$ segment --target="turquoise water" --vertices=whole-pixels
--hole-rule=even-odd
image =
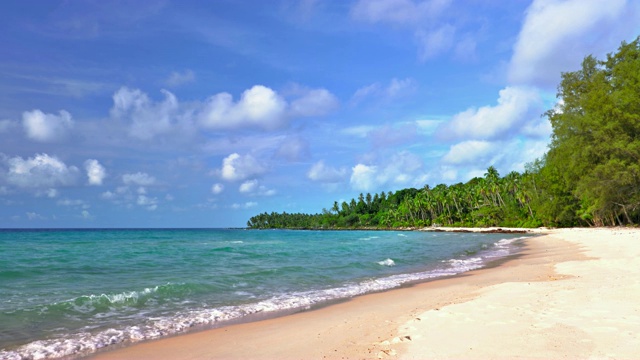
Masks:
[[[493,259],[515,253],[521,235],[382,231],[317,231],[192,229],[135,230],[0,230],[0,359],[51,358],[89,354],[110,345],[130,343],[180,333],[192,329],[221,326],[230,321],[247,321],[257,316],[276,316],[371,292],[387,290],[409,283],[459,273],[480,267]]]

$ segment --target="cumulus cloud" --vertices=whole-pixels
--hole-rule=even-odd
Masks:
[[[211,188],[211,192],[216,195],[222,193],[224,190],[224,185],[219,183],[215,183],[217,184],[213,184]]]
[[[155,185],[156,181],[155,177],[149,175],[149,174],[141,172],[136,172],[138,173],[124,174],[122,177],[124,184],[129,185],[148,186]]]
[[[246,181],[241,184],[239,188],[239,192],[244,193],[249,193],[255,191],[256,188],[257,190],[258,185],[258,181],[254,179],[252,180]]]
[[[470,140],[453,145],[448,152],[442,159],[443,163],[455,165],[479,163],[490,163],[489,159],[495,151],[500,149],[500,146],[496,143],[485,141]]]
[[[560,78],[560,73],[577,69],[583,57],[588,54],[598,55],[612,51],[619,45],[621,39],[627,39],[637,33],[637,20],[640,12],[637,2],[622,0],[608,0],[605,7],[601,0],[534,0],[527,10],[525,20],[514,47],[513,55],[508,67],[508,78],[511,83],[521,83],[546,87],[555,87]]]
[[[177,133],[189,135],[195,130],[194,124],[206,129],[217,130],[228,130],[254,128],[265,130],[274,130],[287,126],[292,119],[303,117],[320,116],[333,111],[338,105],[338,99],[326,89],[308,89],[300,87],[291,102],[275,91],[265,86],[256,85],[242,93],[240,99],[235,101],[231,94],[224,92],[213,95],[201,103],[181,104],[173,93],[161,89],[164,99],[156,102],[139,89],[121,88],[113,95],[113,105],[110,111],[112,118],[123,121],[129,125],[128,131],[130,136],[144,140],[149,140],[157,136]]]
[[[341,168],[335,168],[327,165],[322,160],[315,163],[307,173],[307,177],[312,180],[325,183],[336,183],[345,180],[347,173],[347,169],[343,167]]]
[[[100,164],[98,160],[90,159],[85,161],[84,165],[87,173],[88,181],[90,185],[102,185],[103,181],[106,176],[106,169]]]
[[[137,196],[136,204],[145,208],[150,211],[155,211],[158,207],[158,199],[154,197],[150,197],[141,194]]]
[[[242,183],[239,188],[239,192],[242,193],[254,196],[272,196],[276,194],[276,191],[272,189],[268,189],[265,185],[259,185],[259,181],[255,179],[252,180],[249,180]]]
[[[57,189],[53,188],[49,188],[49,189],[40,190],[36,191],[35,195],[38,197],[42,197],[42,196],[50,198],[55,198],[59,195],[59,191]]]
[[[56,157],[44,153],[38,154],[31,158],[25,159],[19,156],[10,158],[0,153],[0,160],[2,164],[6,166],[6,169],[0,169],[0,174],[8,184],[23,188],[54,188],[60,186],[70,186],[75,184],[80,170],[74,166],[68,166]]]
[[[85,210],[84,209],[81,213],[81,217],[88,220],[93,218],[93,217],[90,213],[89,211]]]
[[[424,161],[417,155],[408,151],[401,151],[380,162],[386,165],[372,165],[358,164],[352,168],[352,172],[350,180],[350,185],[354,190],[365,191],[370,191],[385,187],[400,187],[415,186],[419,187],[423,186],[428,177],[424,170]]]
[[[481,140],[494,139],[511,131],[519,131],[521,126],[535,118],[539,118],[543,111],[542,101],[538,93],[534,90],[520,87],[508,87],[500,91],[496,106],[485,106],[478,108],[471,108],[455,115],[450,122],[443,124],[444,136],[448,137]]]
[[[378,184],[376,184],[376,174],[378,169],[377,166],[370,166],[363,164],[358,164],[352,168],[352,172],[350,180],[350,183],[353,189],[363,191],[370,191],[376,188]]]
[[[232,95],[227,93],[216,94],[208,99],[200,115],[200,123],[207,128],[220,129],[236,128],[244,126],[250,126],[270,130],[278,128],[284,125],[286,120],[286,110],[287,104],[284,98],[283,98],[270,88],[260,85],[256,85],[244,92],[238,102],[234,102]]]
[[[208,98],[198,115],[199,122],[203,127],[211,129],[232,129],[250,127],[266,130],[273,130],[281,128],[288,124],[292,118],[324,115],[336,108],[338,103],[337,98],[326,89],[306,89],[298,94],[297,98],[288,103],[284,97],[268,87],[261,85],[256,85],[244,92],[236,103],[230,93],[220,93]]]
[[[53,142],[60,141],[66,138],[73,125],[73,121],[71,115],[67,111],[61,110],[58,115],[52,114],[46,114],[37,109],[23,113],[23,126],[26,133],[27,137],[33,140],[41,142]]]
[[[164,90],[160,90],[165,97],[163,101],[157,102],[152,101],[145,93],[138,89],[130,89],[126,87],[121,87],[113,96],[113,100],[114,104],[111,110],[112,117],[130,122],[129,135],[136,138],[144,140],[148,140],[158,135],[169,133],[174,130],[181,118],[179,110],[179,104],[177,99],[171,92]]]
[[[326,89],[308,89],[298,98],[292,101],[290,105],[290,115],[294,117],[308,117],[325,115],[338,107],[338,99]]]
[[[244,180],[253,176],[263,174],[267,169],[262,165],[251,155],[246,155],[242,156],[236,153],[234,153],[224,158],[220,172],[221,177],[225,180],[231,181]]]

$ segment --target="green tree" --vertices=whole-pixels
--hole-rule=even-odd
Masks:
[[[640,37],[630,44],[623,43],[616,53],[609,54],[604,62],[590,56],[585,57],[580,70],[562,74],[562,81],[558,90],[558,97],[563,100],[558,107],[546,113],[553,127],[552,141],[543,168],[542,176],[549,196],[562,194],[565,202],[549,209],[542,208],[545,216],[561,217],[564,211],[573,212],[573,221],[596,225],[634,224],[640,222]],[[544,200],[558,201],[548,196]],[[566,213],[564,218],[572,219]]]

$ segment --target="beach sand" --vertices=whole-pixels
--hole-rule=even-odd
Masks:
[[[95,359],[329,359],[529,359],[640,358],[640,229],[611,228],[607,229],[570,229],[544,230],[545,235],[529,239],[523,252],[496,266],[395,290],[362,296],[323,308],[273,319],[228,326],[144,343],[94,355]]]

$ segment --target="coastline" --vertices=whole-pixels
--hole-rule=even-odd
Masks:
[[[589,295],[602,276],[611,275],[605,271],[615,260],[633,262],[640,244],[623,245],[640,236],[640,231],[625,229],[568,229],[564,230],[535,230],[546,235],[527,239],[523,251],[493,267],[476,270],[448,278],[438,279],[408,287],[361,296],[319,309],[256,322],[239,324],[152,341],[93,355],[89,359],[165,359],[246,358],[315,359],[408,358],[508,358],[611,357],[631,357],[636,355],[629,347],[639,342],[640,318],[635,306],[640,296],[640,282],[633,283],[632,292],[608,301],[621,301],[625,306],[614,305],[626,311],[613,318],[622,323],[608,321],[602,312],[613,304],[606,303],[590,310],[600,300]],[[620,281],[619,288],[625,290],[625,281],[633,281],[630,277],[623,277],[622,269],[614,267]],[[603,332],[610,332],[617,346],[599,336]],[[615,239],[615,249],[605,246],[611,239]],[[624,327],[626,335],[620,336],[620,326]],[[577,316],[584,311],[589,315]],[[590,331],[583,329],[588,324]]]

